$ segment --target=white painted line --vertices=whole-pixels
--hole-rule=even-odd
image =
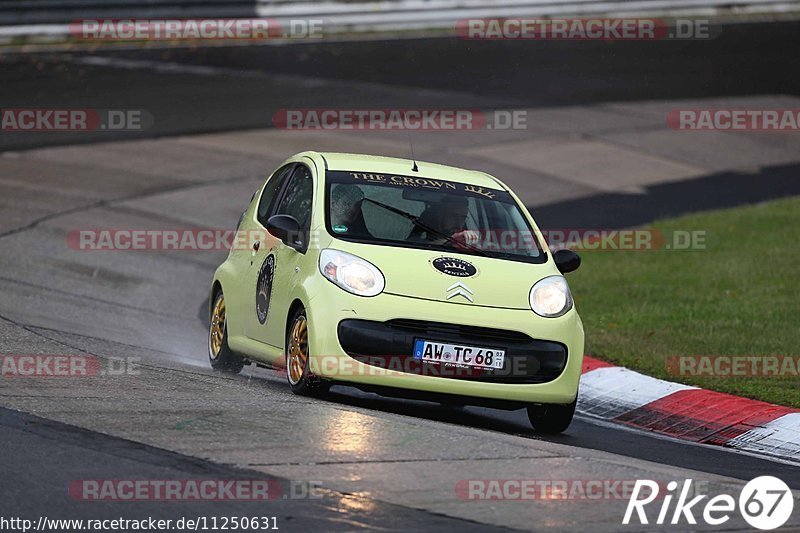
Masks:
[[[221,75],[241,77],[260,78],[272,78],[271,74],[262,71],[211,66],[185,64],[158,60],[143,60],[91,55],[93,56],[71,55],[64,55],[60,56],[63,60],[85,65],[133,70],[150,70],[170,74],[185,74],[203,76],[217,76]]]
[[[7,37],[21,37],[33,35],[62,35],[66,36],[69,32],[69,24],[22,24],[24,25],[0,26],[0,36]]]
[[[620,367],[603,367],[591,371],[581,376],[579,399],[577,408],[579,412],[605,419],[611,419],[662,398],[677,391],[694,389],[698,387],[669,382],[654,378]]]
[[[790,413],[765,424],[761,427],[755,428],[729,441],[727,446],[743,450],[765,454],[775,455],[780,457],[800,460],[800,413]]]

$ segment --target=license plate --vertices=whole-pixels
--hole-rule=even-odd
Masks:
[[[502,369],[505,356],[505,350],[493,348],[459,345],[420,339],[415,339],[414,358],[422,361],[454,364],[485,368]]]

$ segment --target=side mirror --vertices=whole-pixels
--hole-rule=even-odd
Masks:
[[[293,217],[289,215],[273,215],[268,219],[266,227],[269,233],[282,241],[286,245],[296,249],[302,247],[303,240],[298,221]]]
[[[553,256],[556,265],[559,271],[564,274],[577,270],[581,264],[581,258],[576,252],[566,249],[562,249],[555,252]]]

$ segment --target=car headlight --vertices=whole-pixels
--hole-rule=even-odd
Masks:
[[[572,308],[573,304],[572,297],[565,278],[559,275],[553,275],[544,278],[537,282],[532,288],[529,295],[529,302],[532,310],[540,316],[551,318],[562,316]]]
[[[361,296],[374,296],[382,292],[385,286],[385,279],[379,269],[364,259],[348,253],[331,249],[326,249],[321,252],[319,262],[319,269],[323,276],[346,291]]]

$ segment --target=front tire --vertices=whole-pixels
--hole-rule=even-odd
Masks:
[[[305,309],[301,308],[296,311],[291,320],[285,343],[285,350],[287,377],[292,393],[303,396],[325,396],[331,385],[328,381],[322,380],[310,372],[309,325]]]
[[[570,404],[562,405],[557,404],[537,405],[528,406],[527,411],[530,422],[536,431],[545,434],[556,434],[561,433],[569,427],[573,418],[577,402],[577,399]]]
[[[228,345],[227,319],[224,295],[220,289],[215,298],[211,313],[209,324],[208,347],[209,361],[213,369],[224,372],[236,374],[240,373],[244,365],[244,361],[242,357],[231,350]]]

